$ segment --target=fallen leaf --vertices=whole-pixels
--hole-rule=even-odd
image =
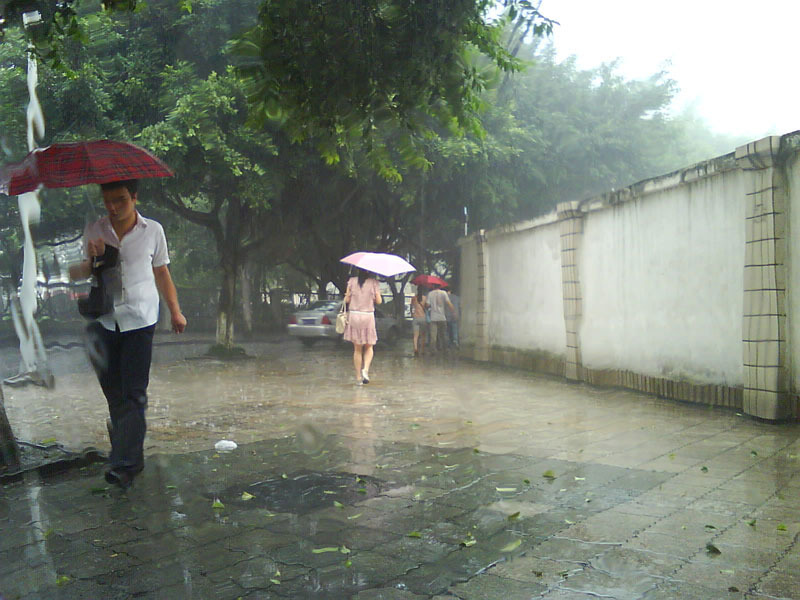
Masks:
[[[721,551],[713,544],[709,542],[709,543],[706,544],[706,550],[709,555],[716,556],[721,554]]]
[[[333,503],[334,507],[339,508],[344,508],[344,506],[341,502],[334,500]]]
[[[224,509],[225,507],[223,503],[220,500],[215,498],[214,502],[212,504],[212,509]]]
[[[71,577],[64,575],[60,576],[56,579],[56,585],[61,586],[71,581]]]
[[[755,527],[756,523],[756,519],[755,518],[748,521],[747,522],[748,525],[752,527]]]
[[[753,457],[759,456],[758,455],[757,451],[753,450],[751,450],[750,455]]]
[[[502,552],[511,552],[517,548],[521,545],[521,539],[517,538],[517,539],[508,544],[499,550]]]
[[[571,525],[575,523],[567,519],[564,520],[566,524]]]
[[[461,542],[459,544],[463,547],[470,547],[476,544],[478,540],[472,539],[468,539]]]
[[[347,517],[348,520],[354,520],[359,518],[362,514],[363,513],[360,513],[350,516]]]
[[[281,582],[277,579],[273,578],[269,580],[272,583],[276,585],[280,585]]]
[[[512,514],[507,517],[508,520],[511,521],[518,519],[520,515],[520,512],[518,511]]]
[[[287,479],[288,477],[286,473],[282,473],[281,476],[282,479]]]
[[[777,529],[779,531],[787,531],[787,526],[784,524],[778,524]]]
[[[318,548],[312,549],[312,554],[319,554],[331,552],[339,552],[339,547],[325,547],[321,548]]]
[[[420,533],[416,531],[412,531],[407,534],[407,537],[414,538],[420,538],[422,537],[421,533]]]
[[[512,487],[496,487],[496,492],[507,493],[516,492],[518,488]]]
[[[339,552],[343,554],[350,554],[351,552],[351,550],[344,545],[343,545],[339,548]]]
[[[586,478],[585,477],[581,477],[575,476],[574,479],[576,481],[585,481]]]
[[[344,564],[344,565],[346,568],[350,568],[352,565],[352,561],[349,559],[347,559]]]
[[[707,529],[713,530],[717,529],[714,525],[708,524],[707,524],[703,526]]]
[[[732,575],[735,574],[735,571],[731,569],[724,569],[719,571],[722,574],[728,574]]]
[[[554,479],[555,478],[555,474],[553,470],[546,470],[542,475],[542,477],[550,479]]]
[[[246,501],[247,501],[252,499],[256,497],[246,491],[244,491],[241,496],[241,500]]]
[[[525,478],[524,480],[523,478],[523,483],[528,484],[532,483],[531,482],[529,479]]]
[[[707,466],[703,466],[699,469],[703,472],[708,472],[708,470],[709,470]]]
[[[337,493],[338,492],[327,490],[323,490],[323,493],[326,494],[333,495]]]

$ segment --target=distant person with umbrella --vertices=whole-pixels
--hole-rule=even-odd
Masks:
[[[455,313],[455,308],[449,299],[447,292],[443,290],[441,284],[433,283],[434,289],[428,294],[427,301],[430,311],[430,336],[429,345],[432,353],[438,350],[445,350],[447,346],[447,328],[446,309],[448,308]]]
[[[348,320],[343,334],[343,338],[353,343],[354,349],[353,360],[357,384],[369,384],[369,371],[374,354],[373,347],[378,341],[374,313],[375,305],[383,303],[378,282],[370,273],[362,269],[358,269],[357,276],[351,277],[348,281],[344,301],[348,306]]]
[[[427,302],[424,293],[424,287],[418,286],[416,295],[412,297],[411,302],[413,341],[414,355],[417,356],[423,353],[427,335],[428,325],[426,312],[427,306]]]
[[[101,315],[90,327],[96,349],[93,364],[109,407],[110,417],[109,431],[111,439],[110,467],[105,474],[106,481],[127,490],[134,478],[144,467],[143,447],[146,430],[145,415],[154,330],[159,316],[159,291],[171,314],[172,331],[183,333],[187,322],[179,306],[177,293],[168,268],[169,259],[165,234],[160,223],[141,216],[136,209],[138,180],[126,180],[100,184],[107,215],[87,226],[84,233],[84,244],[87,260],[70,268],[70,278],[85,279],[92,273],[92,259],[104,256],[108,245],[116,249],[121,267],[113,292],[113,307],[109,313]]]

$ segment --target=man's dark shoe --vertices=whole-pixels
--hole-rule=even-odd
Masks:
[[[127,490],[132,484],[134,475],[127,470],[117,469],[108,469],[104,475],[105,481],[110,484],[116,485],[123,490]]]

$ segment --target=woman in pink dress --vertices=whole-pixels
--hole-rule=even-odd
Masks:
[[[373,347],[377,341],[377,336],[374,313],[374,306],[382,302],[378,281],[366,271],[359,270],[358,275],[350,278],[348,282],[344,300],[348,304],[349,314],[348,321],[343,334],[344,339],[352,342],[354,347],[353,359],[357,383],[362,384],[369,384],[369,370],[373,356]]]

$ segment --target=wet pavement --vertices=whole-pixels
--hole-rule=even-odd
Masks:
[[[151,381],[146,470],[127,493],[107,487],[99,463],[43,479],[34,471],[24,481],[0,486],[0,595],[4,598],[303,598],[620,599],[800,598],[800,425],[767,425],[721,409],[681,404],[623,390],[599,389],[523,372],[443,357],[414,359],[407,344],[391,350],[378,347],[369,386],[353,385],[350,350],[332,343],[305,350],[297,341],[282,337],[246,346],[252,358],[228,363],[199,356],[205,348],[201,339],[158,336]],[[4,387],[8,415],[20,439],[31,441],[55,440],[76,451],[91,445],[106,451],[104,401],[79,347],[58,350],[56,390]],[[235,440],[240,446],[227,454],[213,449],[219,439]]]

